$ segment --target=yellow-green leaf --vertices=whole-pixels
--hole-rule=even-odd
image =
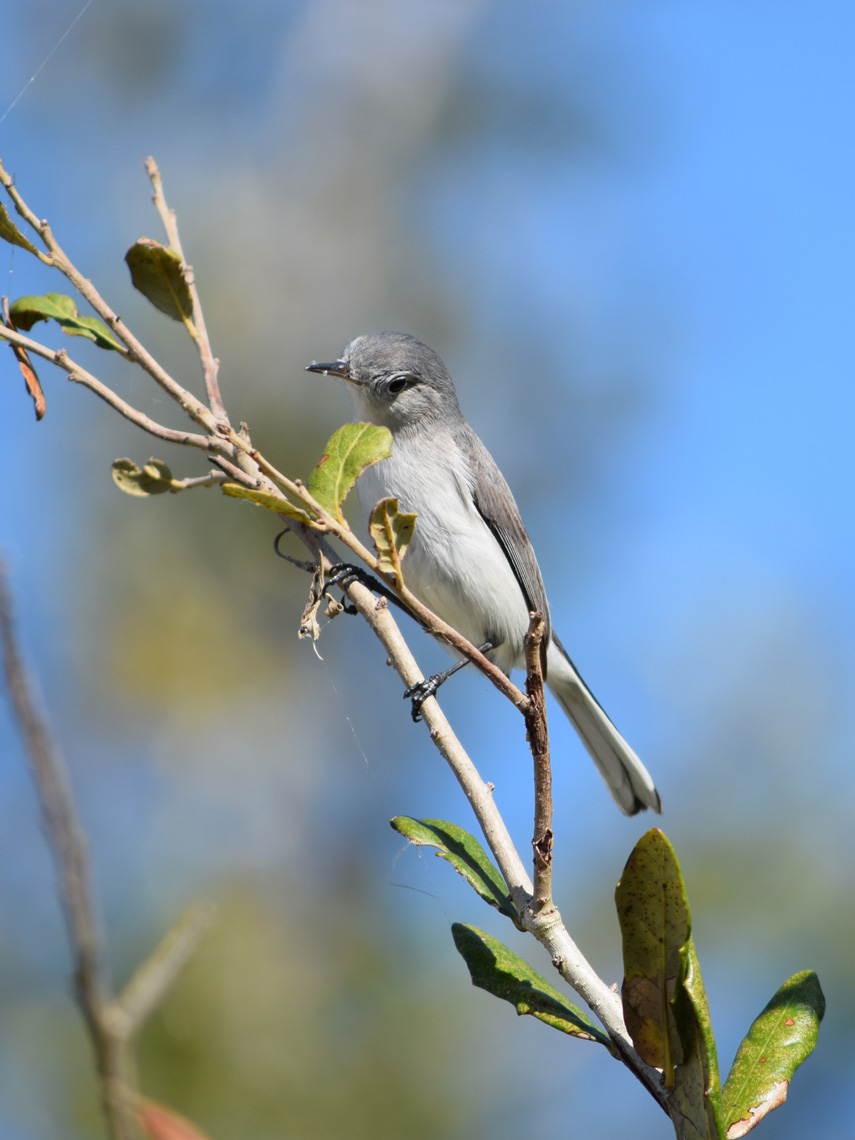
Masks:
[[[367,423],[350,423],[337,430],[329,440],[322,457],[310,478],[308,489],[313,496],[327,512],[346,525],[340,508],[342,503],[362,471],[390,455],[392,446],[392,436],[387,428]]]
[[[139,291],[159,310],[173,319],[191,326],[192,299],[185,275],[183,261],[175,251],[151,239],[141,238],[127,251],[125,257],[134,287]]]
[[[672,1087],[673,1067],[683,1059],[683,1049],[671,1004],[682,978],[681,952],[690,937],[691,920],[683,881],[673,848],[662,832],[654,828],[641,837],[630,856],[616,890],[616,903],[623,941],[624,973],[622,996],[626,1025],[636,1049],[648,1064],[664,1070],[666,1086]]]
[[[401,563],[409,543],[413,537],[417,515],[413,513],[399,512],[397,498],[384,498],[375,505],[370,517],[369,530],[379,557],[379,568],[382,572],[393,575],[399,588],[403,586]]]
[[[0,238],[14,245],[24,248],[31,253],[38,253],[37,249],[18,229],[12,221],[4,205],[0,204]]]
[[[126,352],[122,345],[114,338],[108,328],[96,318],[80,316],[73,301],[69,296],[54,293],[38,296],[31,295],[16,299],[10,307],[9,312],[15,326],[20,330],[29,331],[36,322],[54,318],[67,335],[82,336],[95,342],[99,348]]]
[[[176,481],[167,465],[156,459],[150,459],[141,469],[129,459],[117,459],[112,465],[112,477],[117,486],[126,493],[138,497],[145,497],[169,492],[176,493],[184,488]]]
[[[276,496],[260,490],[247,488],[237,483],[229,482],[222,484],[223,493],[231,497],[248,500],[253,503],[267,508],[279,514],[284,515],[308,526],[314,526],[313,521],[307,513],[294,506],[286,498]]]

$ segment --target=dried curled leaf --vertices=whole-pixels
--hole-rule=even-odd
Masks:
[[[37,421],[43,418],[46,408],[46,400],[38,376],[27,352],[23,347],[9,342],[9,346],[16,359],[25,382],[27,390],[33,401]],[[13,330],[17,327],[6,315],[7,310],[0,319],[5,326]]]
[[[184,489],[180,482],[175,480],[168,466],[162,461],[151,458],[141,469],[129,459],[117,459],[112,465],[112,477],[117,486],[126,493],[138,497],[147,497],[168,492],[175,493]]]
[[[379,570],[394,577],[398,588],[403,588],[403,577],[401,569],[401,561],[413,536],[417,515],[413,513],[399,512],[397,498],[384,498],[377,503],[372,511],[369,523],[369,530],[379,557]]]
[[[157,309],[173,319],[191,326],[192,300],[185,274],[184,264],[180,256],[173,250],[152,239],[141,238],[127,251],[125,257],[134,287],[146,297]]]

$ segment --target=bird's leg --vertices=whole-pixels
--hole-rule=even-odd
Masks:
[[[471,662],[467,659],[463,659],[444,670],[425,679],[408,688],[403,695],[404,699],[411,699],[411,707],[412,719],[416,722],[421,721],[421,708],[425,701],[436,693],[440,686],[461,669]],[[485,653],[495,647],[488,641],[478,648],[481,653]]]

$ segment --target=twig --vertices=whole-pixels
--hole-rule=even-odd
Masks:
[[[17,211],[37,233],[48,250],[49,257],[39,254],[41,260],[58,269],[73,285],[130,351],[134,359],[182,408],[193,421],[213,434],[216,434],[216,418],[209,408],[174,380],[130,331],[121,319],[106,302],[88,279],[76,268],[54,237],[47,221],[39,219],[27,205],[0,160],[0,180],[13,202]]]
[[[535,914],[552,905],[553,816],[552,779],[544,686],[542,649],[545,625],[542,613],[531,613],[530,626],[525,639],[526,673],[526,689],[529,701],[525,717],[528,741],[534,764],[534,830],[532,842],[534,857],[534,898]]]
[[[217,471],[205,476],[191,477],[179,480],[173,480],[174,491],[193,488],[197,487],[222,485],[228,477],[222,472]]]
[[[0,338],[48,361],[67,373],[68,379],[89,389],[125,418],[148,433],[166,441],[207,450],[211,448],[211,441],[208,437],[180,430],[170,429],[156,422],[118,396],[115,392],[80,365],[69,357],[65,349],[53,350],[13,329],[0,326]]]
[[[60,883],[59,892],[75,962],[75,989],[95,1053],[101,1101],[111,1140],[135,1140],[139,1135],[129,1096],[134,1068],[120,1033],[116,1032],[113,999],[104,961],[103,948],[96,911],[86,840],[78,819],[65,764],[52,742],[43,715],[38,711],[16,642],[5,568],[0,563],[0,629],[6,676],[12,703],[22,733],[39,798],[48,842],[52,851]]]
[[[226,420],[226,412],[221,396],[218,383],[218,361],[213,354],[196,286],[192,267],[187,264],[180,241],[175,211],[167,207],[158,167],[152,156],[145,160],[145,166],[153,187],[153,200],[161,216],[170,245],[181,259],[184,269],[184,275],[191,297],[193,309],[192,317],[196,333],[195,338],[199,351],[210,408],[218,419]]]

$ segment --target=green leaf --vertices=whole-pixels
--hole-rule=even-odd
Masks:
[[[630,856],[616,890],[616,903],[623,941],[624,973],[622,996],[626,1025],[638,1053],[648,1064],[664,1070],[666,1087],[672,1087],[673,1067],[683,1059],[683,1048],[671,1004],[683,976],[681,953],[691,934],[691,919],[682,876],[671,844],[660,830],[653,828],[641,837]]]
[[[279,514],[284,515],[310,527],[314,525],[313,521],[307,513],[294,506],[283,497],[279,497],[259,490],[247,488],[237,483],[228,482],[221,485],[223,493],[231,497],[248,500],[253,503],[267,508]]]
[[[677,1128],[677,1134],[685,1140],[724,1140],[722,1101],[716,1047],[709,1014],[708,1004],[693,940],[691,936],[681,953],[683,981],[673,1003],[684,1050],[683,1060],[674,1068],[674,1086],[669,1101],[669,1113]]]
[[[724,1115],[728,1140],[743,1136],[771,1111],[784,1102],[793,1073],[815,1048],[819,1026],[825,1011],[825,999],[817,977],[813,971],[805,970],[790,977],[778,990],[754,1022],[740,1045],[724,1088]]]
[[[143,468],[139,468],[129,459],[117,459],[112,465],[112,477],[117,486],[126,493],[138,497],[147,497],[168,492],[176,493],[184,488],[177,482],[166,464],[156,459],[149,459]]]
[[[0,238],[14,245],[24,248],[31,253],[37,254],[38,250],[18,229],[12,221],[4,205],[0,204]]]
[[[191,317],[193,305],[181,257],[174,251],[151,239],[141,238],[127,251],[125,257],[134,287],[146,297],[157,309],[173,319],[192,327]]]
[[[10,314],[16,327],[24,331],[30,330],[35,323],[42,320],[54,319],[68,335],[83,336],[95,342],[98,347],[125,353],[125,349],[112,335],[108,328],[96,318],[80,316],[72,298],[54,292],[39,296],[25,296],[14,301],[10,307]]]
[[[369,525],[369,530],[379,557],[379,570],[393,576],[399,588],[403,587],[403,578],[401,568],[401,561],[413,536],[417,515],[413,513],[404,513],[398,511],[398,500],[394,498],[384,498],[379,501],[372,510]]]
[[[337,430],[327,443],[324,454],[310,477],[308,488],[313,497],[332,515],[340,522],[346,525],[340,507],[361,472],[391,454],[392,440],[391,432],[386,428],[367,423],[350,423]]]
[[[509,896],[503,879],[476,838],[462,828],[446,821],[435,819],[419,819],[399,815],[391,820],[391,826],[415,845],[436,847],[438,856],[447,860],[470,884],[483,899],[510,918],[521,929],[517,911]]]
[[[458,951],[466,962],[474,985],[512,1004],[520,1015],[528,1014],[565,1033],[586,1040],[597,1041],[612,1051],[611,1040],[578,1009],[570,1003],[539,974],[503,944],[477,928],[456,922],[452,927],[452,934]]]

